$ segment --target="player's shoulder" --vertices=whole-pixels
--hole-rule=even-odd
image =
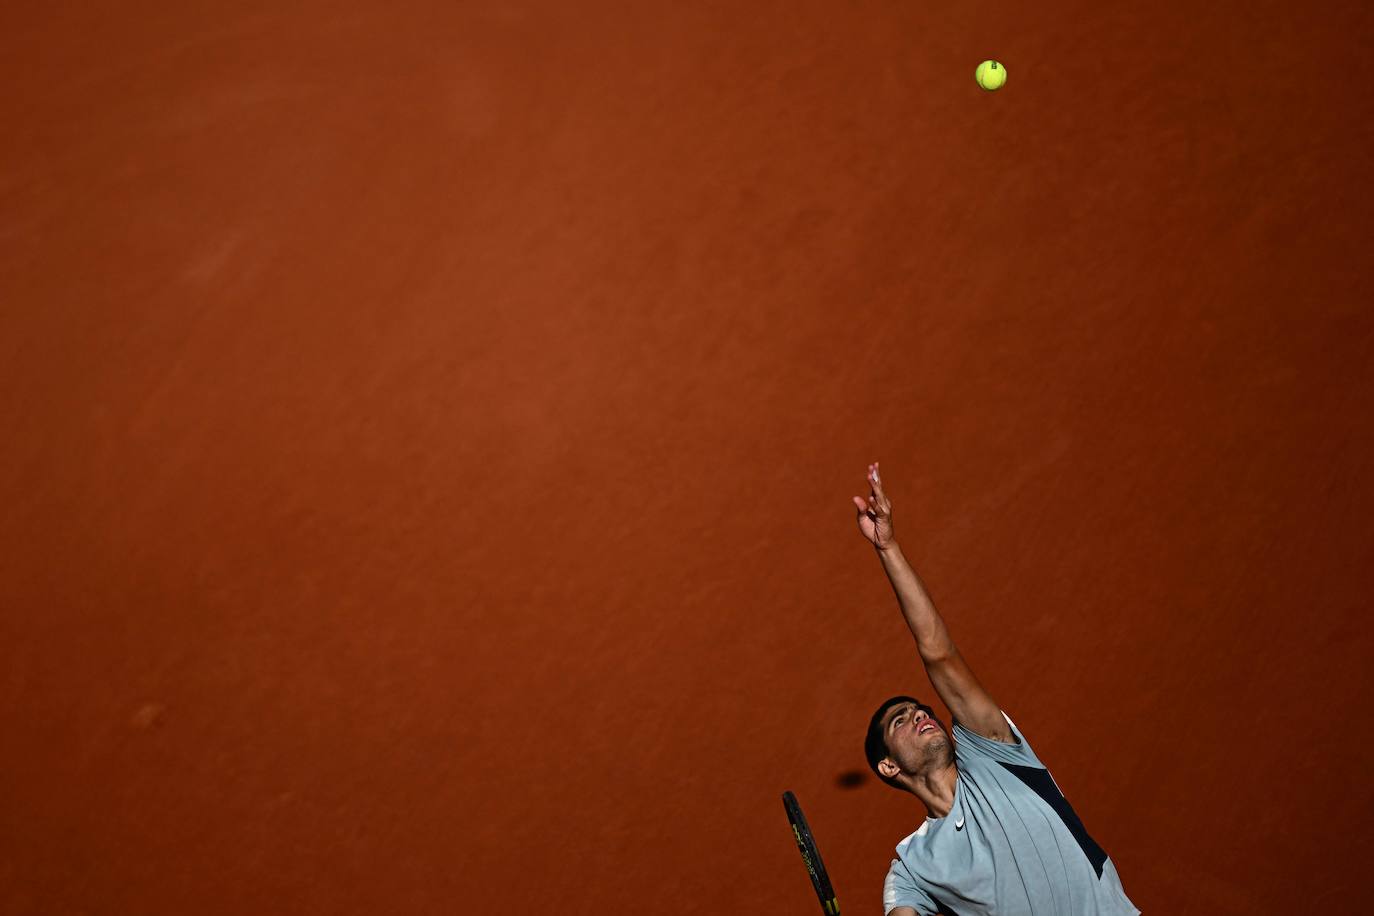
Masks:
[[[910,855],[916,846],[921,845],[929,830],[930,823],[927,818],[917,829],[901,839],[896,845],[895,851],[897,858],[894,857],[891,868],[907,868],[906,863],[902,861],[902,857]]]
[[[883,891],[884,912],[890,914],[904,907],[926,911],[933,905],[929,895],[917,877],[917,873],[899,857],[892,860],[884,880]]]
[[[1019,729],[1009,715],[1003,710],[999,709],[995,719],[973,723],[958,719],[954,719],[952,730],[957,741],[960,738],[994,742],[1013,746],[1023,745],[1025,741]]]
[[[973,722],[957,719],[953,723],[956,729],[955,738],[971,736],[1010,745],[1017,745],[1023,743],[1018,731],[1010,717],[1004,710],[998,709],[996,714],[981,721]]]
[[[1009,763],[1043,766],[1018,726],[1005,711],[1000,711],[1006,733],[993,738],[979,732],[960,722],[954,722],[955,755],[957,760],[963,763],[970,763],[980,760],[986,760]]]

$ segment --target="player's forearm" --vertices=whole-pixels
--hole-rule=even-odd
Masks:
[[[897,597],[904,617],[916,641],[919,654],[925,662],[936,661],[947,657],[954,652],[955,647],[941,616],[935,607],[921,580],[898,546],[894,543],[877,552]]]

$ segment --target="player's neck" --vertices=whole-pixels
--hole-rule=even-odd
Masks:
[[[912,790],[926,807],[929,818],[942,818],[948,815],[953,805],[957,780],[957,766],[952,763],[945,767],[927,772],[911,778],[909,783]]]

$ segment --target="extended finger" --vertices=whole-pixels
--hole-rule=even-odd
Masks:
[[[879,466],[876,463],[870,466],[869,480],[874,493],[885,502],[887,498],[882,485]]]

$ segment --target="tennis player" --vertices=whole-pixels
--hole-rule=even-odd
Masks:
[[[895,541],[890,500],[884,492],[877,463],[869,467],[870,496],[854,497],[860,531],[874,546],[893,587],[933,688],[953,716],[949,730],[920,700],[905,696],[890,697],[873,714],[864,744],[868,763],[885,783],[919,798],[927,813],[924,823],[898,844],[884,884],[884,906],[887,916],[944,914],[1035,914],[1039,916],[1125,916],[1140,913],[1127,897],[1109,855],[1091,837],[1046,768],[1011,719],[987,693],[961,655],[920,580]]]

